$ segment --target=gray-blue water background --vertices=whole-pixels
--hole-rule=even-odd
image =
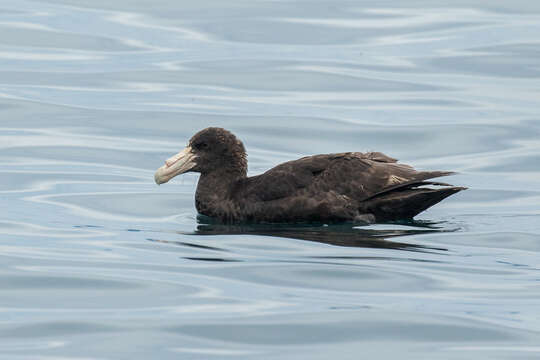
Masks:
[[[531,359],[540,357],[540,1],[492,1],[256,1],[0,0],[0,359],[314,359]],[[158,188],[153,182],[153,171],[184,146],[194,132],[209,125],[226,127],[243,139],[249,154],[249,174],[256,174],[286,160],[317,153],[379,150],[422,169],[455,170],[461,173],[447,181],[470,188],[422,214],[414,224],[382,224],[365,227],[226,227],[198,219],[192,200],[198,176],[188,174]]]

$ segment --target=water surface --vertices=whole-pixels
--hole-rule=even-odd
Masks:
[[[14,2],[0,1],[0,357],[4,359],[226,359],[342,359],[411,357],[437,359],[528,359],[540,357],[540,225],[540,109],[537,102],[540,97],[540,5],[533,1],[410,1],[403,5],[395,1],[136,1],[25,0]],[[153,172],[169,156],[181,149],[194,132],[207,126],[224,126],[239,135],[249,151],[249,174],[257,174],[281,162],[314,153],[379,150],[422,169],[454,170],[460,173],[447,181],[470,188],[420,215],[415,222],[366,226],[226,226],[197,215],[192,201],[198,176],[189,173],[159,188],[153,182]]]

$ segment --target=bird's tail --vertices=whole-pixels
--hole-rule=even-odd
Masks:
[[[446,185],[448,184],[429,182],[423,182],[411,187],[398,188],[391,191],[382,193],[368,200],[364,205],[364,209],[360,210],[374,215],[378,221],[387,221],[405,219],[411,219],[418,214],[441,201],[447,197],[467,188],[464,187],[454,187],[452,186],[440,188],[430,188],[416,187],[423,185]]]

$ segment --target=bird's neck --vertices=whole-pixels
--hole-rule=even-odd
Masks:
[[[210,216],[216,216],[215,212],[218,211],[217,206],[226,202],[230,197],[235,185],[247,176],[243,171],[230,171],[230,169],[225,170],[218,170],[201,174],[198,183],[195,198],[196,207],[199,213]]]

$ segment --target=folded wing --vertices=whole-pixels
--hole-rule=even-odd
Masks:
[[[451,172],[437,171],[427,172],[417,171],[409,165],[399,163],[394,159],[379,152],[363,153],[352,152],[344,153],[310,156],[281,164],[260,175],[245,179],[245,183],[237,188],[243,194],[236,194],[253,201],[269,201],[297,196],[301,191],[302,194],[311,193],[315,196],[322,193],[331,192],[347,197],[358,202],[364,201],[397,188],[417,185],[429,179],[452,174]],[[439,183],[428,182],[430,184],[443,184]]]

